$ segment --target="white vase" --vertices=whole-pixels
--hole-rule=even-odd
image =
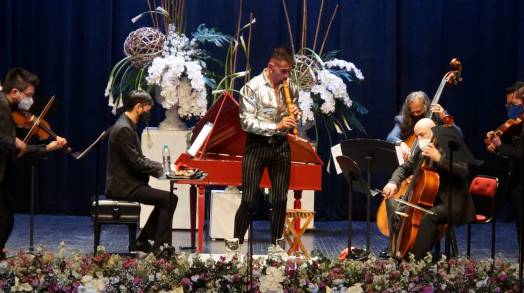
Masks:
[[[181,120],[178,113],[178,109],[177,104],[169,109],[166,110],[165,113],[166,118],[159,124],[159,129],[162,130],[187,130],[188,128],[185,123]]]

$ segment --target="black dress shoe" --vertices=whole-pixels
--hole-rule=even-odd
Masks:
[[[154,246],[153,247],[153,252],[156,258],[170,259],[176,256],[176,251],[174,247],[170,246],[164,246],[161,248]]]
[[[382,258],[388,258],[390,257],[389,250],[390,249],[385,248],[387,249],[382,250],[379,254],[379,257]]]
[[[144,252],[145,253],[149,253],[153,251],[153,247],[152,246],[148,241],[136,240],[134,249],[132,250]]]

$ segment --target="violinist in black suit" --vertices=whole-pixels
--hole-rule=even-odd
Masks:
[[[431,210],[435,212],[435,215],[425,214],[422,218],[418,233],[412,251],[417,259],[423,259],[431,249],[438,239],[439,230],[438,225],[448,223],[448,216],[451,216],[451,223],[456,225],[468,223],[474,219],[475,210],[473,202],[468,190],[467,178],[468,174],[468,168],[466,163],[459,162],[453,163],[453,193],[450,200],[449,196],[449,162],[448,155],[443,148],[438,147],[438,142],[434,143],[430,142],[433,136],[432,128],[436,126],[434,121],[427,118],[423,118],[416,123],[414,127],[414,132],[417,137],[420,148],[411,158],[395,170],[389,181],[383,189],[383,193],[386,198],[391,198],[398,188],[400,182],[413,174],[420,159],[425,158],[429,159],[429,166],[435,169],[440,178],[440,183],[434,204]],[[448,205],[451,199],[452,214],[448,214]]]
[[[6,75],[4,79],[2,91],[0,91],[0,261],[6,257],[4,247],[13,228],[14,220],[14,205],[12,195],[12,188],[14,183],[13,168],[17,158],[23,155],[29,155],[41,157],[45,157],[47,153],[64,147],[67,143],[66,139],[57,136],[55,140],[46,145],[33,145],[27,144],[15,136],[15,124],[12,117],[12,107],[17,107],[24,110],[32,104],[32,98],[39,80],[37,76],[23,68],[12,68]]]
[[[499,157],[507,159],[508,163],[507,175],[504,181],[501,194],[505,198],[509,197],[513,206],[517,213],[517,218],[516,223],[518,239],[520,239],[520,221],[523,215],[522,208],[522,190],[523,186],[521,169],[522,159],[522,137],[521,139],[522,128],[518,126],[518,130],[514,133],[509,134],[507,140],[503,141],[493,131],[487,132],[486,137],[491,143],[487,146],[487,150],[495,154]],[[515,119],[522,115],[524,108],[524,82],[518,81],[506,89],[506,105],[508,110],[507,119]]]

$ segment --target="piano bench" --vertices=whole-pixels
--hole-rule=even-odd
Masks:
[[[121,200],[113,200],[100,197],[98,201],[98,207],[96,199],[92,203],[92,209],[91,213],[94,227],[94,253],[96,253],[97,248],[100,243],[101,226],[104,224],[113,224],[126,225],[128,226],[129,244],[128,248],[129,252],[134,251],[136,240],[136,231],[139,225],[140,213],[140,204],[136,202],[125,201]]]
[[[302,209],[287,209],[286,212],[285,222],[284,237],[290,246],[291,247],[287,250],[288,255],[295,254],[300,254],[300,251],[305,257],[309,257],[309,253],[302,242],[301,238],[304,233],[311,222],[314,218],[315,212],[313,211]],[[301,223],[300,227],[297,231],[294,224],[295,220],[305,219]]]

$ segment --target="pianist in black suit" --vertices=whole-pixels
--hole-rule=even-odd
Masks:
[[[170,192],[152,188],[148,184],[149,176],[159,177],[163,175],[163,168],[161,163],[148,159],[143,155],[139,138],[136,132],[138,122],[148,122],[153,102],[151,96],[145,91],[132,91],[127,99],[124,112],[114,125],[109,137],[107,168],[107,195],[111,198],[133,201],[154,206],[154,210],[149,217],[137,240],[137,249],[146,252],[160,252],[160,248],[163,244],[168,243],[171,237],[171,223],[178,199],[175,195],[170,204]],[[150,245],[149,240],[154,240],[154,246]]]
[[[288,78],[294,63],[292,54],[287,48],[275,48],[272,52],[267,65],[263,72],[250,80],[241,90],[240,105],[240,120],[243,130],[247,132],[247,136],[242,167],[243,193],[241,203],[235,217],[234,236],[242,243],[249,224],[248,213],[259,191],[259,184],[264,170],[267,166],[272,186],[271,244],[269,254],[281,254],[283,250],[283,241],[282,236],[285,218],[287,195],[290,180],[291,158],[290,148],[287,138],[287,134],[291,128],[296,127],[296,121],[289,115],[284,96],[282,82]],[[297,116],[299,113],[298,106],[292,105],[291,109]]]

